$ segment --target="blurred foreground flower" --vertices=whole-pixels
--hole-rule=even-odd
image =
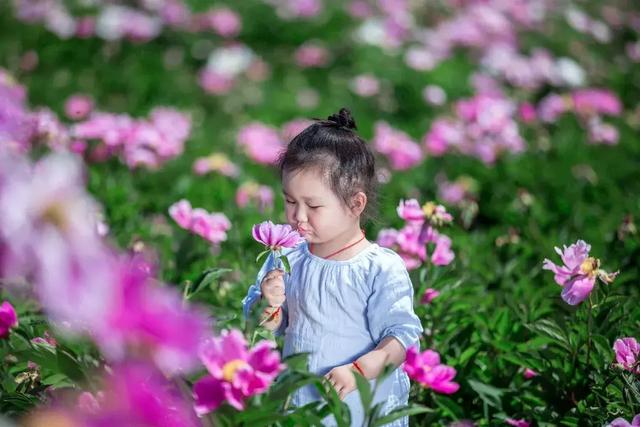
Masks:
[[[281,254],[282,248],[293,248],[304,240],[296,230],[293,230],[291,226],[287,224],[275,224],[271,221],[267,221],[254,225],[252,229],[252,235],[255,240],[265,245],[267,249],[260,253],[257,258],[257,263],[271,252],[278,259],[282,260],[286,272],[290,272],[290,266],[287,257]]]
[[[613,349],[615,350],[616,360],[621,368],[636,374],[640,374],[640,346],[636,339],[632,337],[626,337],[628,338],[617,339],[614,343]]]
[[[18,318],[14,308],[8,301],[4,301],[0,306],[0,339],[8,337],[11,329],[18,326]]]
[[[279,372],[284,369],[284,365],[280,363],[280,356],[276,349],[275,343],[268,341],[260,341],[249,351],[245,337],[238,330],[223,331],[221,335],[206,341],[201,348],[200,357],[207,369],[208,375],[195,382],[193,389],[195,400],[195,410],[200,415],[206,414],[218,408],[225,400],[239,411],[244,409],[245,399],[254,395],[266,391]]]
[[[515,427],[528,427],[530,426],[530,422],[529,422],[524,419],[520,419],[506,418],[505,421],[508,424]]]
[[[452,367],[440,363],[440,355],[436,352],[428,349],[421,354],[416,346],[408,348],[406,355],[406,359],[403,365],[403,369],[408,374],[410,378],[420,383],[425,387],[433,389],[436,392],[446,394],[454,394],[459,388],[459,384],[452,381],[456,374],[456,370]]]
[[[594,286],[597,278],[607,284],[612,283],[619,272],[608,273],[600,268],[600,260],[592,257],[588,257],[591,246],[582,240],[579,240],[568,247],[564,246],[562,250],[556,246],[555,250],[561,257],[563,265],[556,265],[548,259],[544,259],[543,269],[553,271],[555,281],[564,288],[561,295],[564,301],[571,305],[577,305],[589,296]]]

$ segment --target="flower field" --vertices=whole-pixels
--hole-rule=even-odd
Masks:
[[[286,222],[276,158],[289,141],[316,118],[325,118],[346,105],[377,157],[379,196],[376,212],[363,228],[368,239],[399,253],[412,277],[415,310],[425,329],[418,348],[409,348],[403,368],[411,379],[410,405],[390,413],[371,403],[375,388],[357,377],[368,426],[380,426],[408,414],[414,426],[640,426],[640,195],[640,9],[630,1],[476,0],[246,0],[241,2],[202,0],[6,0],[0,8],[0,425],[41,426],[319,426],[331,414],[339,426],[350,426],[348,408],[322,378],[307,371],[305,354],[282,358],[282,339],[261,327],[256,314],[244,319],[242,302],[266,255],[299,241],[278,225]],[[300,408],[290,405],[293,390],[314,383],[325,399]]]

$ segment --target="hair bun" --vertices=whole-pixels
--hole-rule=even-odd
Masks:
[[[347,129],[357,129],[355,121],[351,114],[350,110],[345,108],[341,108],[337,114],[333,114],[326,120],[336,123],[339,127],[343,127]]]

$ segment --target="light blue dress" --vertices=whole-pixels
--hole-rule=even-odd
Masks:
[[[285,288],[286,300],[283,306],[283,321],[275,335],[284,335],[283,356],[309,351],[309,370],[323,376],[334,367],[350,363],[375,348],[384,337],[393,336],[406,348],[419,344],[422,326],[413,309],[413,288],[409,275],[401,258],[392,250],[373,243],[351,259],[340,261],[325,259],[312,254],[306,242],[295,248],[284,251],[291,265],[291,274],[285,274]],[[408,403],[409,380],[402,368],[398,368],[380,384],[373,403],[384,402],[383,414]],[[251,306],[261,297],[260,284],[265,274],[276,267],[278,261],[271,254],[258,273],[256,282],[252,285],[243,301],[244,316],[248,317]],[[364,414],[359,394],[356,390],[347,395],[344,400],[351,412],[351,426],[362,427]],[[295,391],[291,403],[295,406],[301,406],[321,398],[312,384]],[[388,425],[401,427],[408,426],[408,417],[403,417]],[[326,425],[334,425],[335,419],[326,419]],[[376,380],[371,380],[372,388]]]

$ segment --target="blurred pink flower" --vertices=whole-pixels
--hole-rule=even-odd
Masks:
[[[416,199],[412,199],[406,200],[401,199],[398,206],[396,210],[400,218],[404,219],[405,221],[412,222],[418,222],[422,223],[425,217],[425,213],[419,203]]]
[[[55,347],[57,346],[57,341],[54,337],[50,335],[48,331],[44,331],[44,337],[34,337],[31,341],[34,343],[50,345],[50,346]]]
[[[455,257],[454,252],[450,249],[451,245],[451,239],[447,236],[443,235],[439,235],[436,241],[436,246],[431,257],[431,261],[434,265],[441,266],[447,265],[451,263]]]
[[[429,289],[426,289],[420,301],[422,305],[423,304],[429,304],[436,298],[440,295],[440,292],[432,288],[427,288]]]
[[[350,87],[353,92],[359,96],[364,97],[370,97],[375,95],[379,93],[380,89],[380,83],[378,79],[371,74],[362,74],[353,78],[350,83]]]
[[[447,98],[446,92],[439,86],[435,85],[427,85],[422,92],[423,97],[426,102],[432,105],[439,106],[443,105],[446,102]]]
[[[303,239],[295,229],[294,231],[289,224],[275,224],[271,221],[266,221],[259,224],[254,225],[252,229],[252,235],[254,239],[268,247],[273,251],[278,251],[282,248],[292,248],[303,242]]]
[[[320,67],[326,66],[329,60],[329,52],[326,47],[325,47],[318,42],[306,42],[295,51],[294,57],[297,65],[303,68]]]
[[[193,165],[194,172],[199,175],[203,175],[213,171],[228,177],[237,177],[240,172],[239,168],[223,153],[213,153],[208,156],[197,158]]]
[[[614,343],[613,350],[615,350],[616,360],[618,364],[622,369],[635,373],[640,374],[640,346],[635,338],[631,337],[617,339]]]
[[[313,124],[313,121],[306,119],[295,119],[282,125],[281,129],[281,133],[284,141],[289,142],[306,128]]]
[[[378,234],[376,241],[379,245],[384,247],[391,248],[396,245],[398,234],[398,230],[390,228],[385,229],[381,229]]]
[[[183,199],[173,204],[169,209],[169,214],[181,228],[188,230],[214,244],[218,244],[227,239],[226,231],[231,228],[231,224],[227,217],[222,213],[209,213],[205,210],[200,208],[193,209],[188,201]]]
[[[207,92],[216,95],[222,95],[226,94],[232,90],[235,84],[235,81],[233,77],[224,75],[218,72],[210,70],[206,68],[200,72],[198,81],[201,87]]]
[[[323,10],[323,4],[322,0],[279,0],[283,3],[280,15],[285,18],[312,18],[318,15]]]
[[[192,221],[192,212],[193,210],[189,201],[187,200],[183,199],[173,204],[169,209],[170,216],[174,219],[179,226],[185,229],[189,229],[191,225]]]
[[[15,309],[8,301],[4,301],[0,306],[0,339],[7,338],[9,335],[11,329],[18,326],[18,318]]]
[[[449,119],[441,118],[434,121],[429,131],[425,136],[423,140],[424,145],[427,152],[432,155],[439,156],[447,152],[450,147],[455,147],[460,145],[464,137],[463,129],[461,125]]]
[[[615,419],[605,426],[606,427],[640,427],[640,414],[636,414],[630,423],[624,419],[620,417]]]
[[[241,29],[242,24],[239,15],[231,9],[224,7],[219,7],[208,11],[196,17],[199,24],[198,26],[200,29],[209,28],[216,32],[219,35],[223,37],[234,37],[238,35]]]
[[[163,374],[152,366],[137,362],[130,362],[114,366],[111,373],[105,379],[105,386],[104,391],[98,393],[98,399],[90,399],[87,394],[81,395],[82,399],[77,407],[70,411],[70,415],[77,421],[77,425],[89,427],[124,426],[196,427],[201,425],[193,409],[175,384],[167,380]]]
[[[394,129],[385,122],[380,121],[375,124],[374,135],[372,142],[376,150],[388,157],[392,168],[396,170],[405,170],[415,166],[421,162],[424,157],[419,145],[412,140],[406,133]]]
[[[561,257],[563,264],[559,266],[547,259],[544,260],[543,269],[549,270],[554,273],[554,280],[564,288],[561,295],[564,301],[571,305],[578,304],[588,297],[594,287],[596,279],[599,278],[605,283],[611,283],[615,278],[618,273],[607,273],[600,269],[600,260],[588,256],[591,246],[582,240],[579,240],[568,247],[564,246],[562,250],[556,246],[555,250]]]
[[[537,372],[529,368],[525,368],[523,375],[525,379],[530,379],[534,377],[539,375]]]
[[[530,423],[523,419],[520,419],[506,418],[505,421],[508,424],[515,427],[529,427]]]
[[[274,196],[273,190],[269,186],[263,185],[259,185],[251,180],[242,184],[237,190],[235,200],[239,208],[244,208],[251,202],[255,203],[261,213],[272,209]]]
[[[78,410],[83,413],[88,414],[97,414],[101,407],[100,403],[104,398],[104,392],[98,392],[95,397],[91,392],[85,391],[78,395],[76,406]]]
[[[238,330],[224,331],[219,337],[214,337],[206,341],[201,347],[200,358],[209,373],[194,384],[193,391],[195,398],[195,409],[199,416],[216,410],[225,400],[238,410],[244,409],[245,400],[249,397],[266,391],[280,371],[284,369],[284,365],[280,363],[280,356],[276,349],[275,343],[268,341],[260,341],[249,351],[245,337]]]
[[[431,350],[427,350],[420,354],[418,347],[414,346],[408,349],[406,353],[406,359],[403,365],[404,371],[408,374],[410,378],[418,382],[425,387],[433,389],[436,393],[452,394],[459,390],[459,384],[452,381],[456,374],[455,369],[449,366],[440,363],[440,357],[438,353]]]
[[[86,95],[81,94],[77,94],[68,98],[65,104],[65,113],[70,119],[77,120],[83,119],[90,114],[94,107],[94,103],[91,97]]]
[[[523,102],[525,103],[520,104],[518,111],[519,116],[521,120],[525,123],[530,123],[534,122],[537,118],[537,116],[535,108],[532,104],[528,102]]]
[[[571,99],[573,104],[573,109],[580,114],[604,114],[616,116],[620,115],[622,111],[622,104],[616,94],[609,90],[603,89],[592,88],[590,89],[582,89],[574,91],[571,95]]]
[[[284,143],[275,129],[259,122],[253,122],[243,127],[239,132],[237,138],[238,144],[244,148],[248,156],[257,163],[271,165],[276,161],[278,156],[284,147]]]
[[[365,0],[352,0],[347,7],[347,10],[350,15],[355,18],[365,18],[369,17],[373,14],[373,10],[371,5]]]

